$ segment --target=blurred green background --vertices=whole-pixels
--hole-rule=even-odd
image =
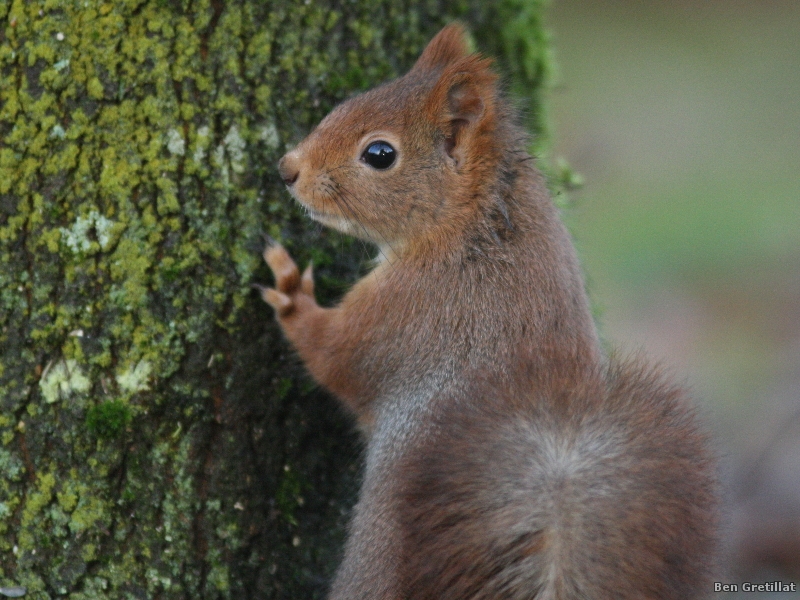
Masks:
[[[765,503],[778,496],[789,505],[800,545],[800,446],[796,435],[785,432],[800,416],[800,2],[793,0],[755,1],[553,0],[549,19],[558,70],[549,108],[554,125],[554,156],[564,158],[584,179],[583,189],[573,194],[566,214],[584,264],[605,339],[624,352],[641,349],[686,379],[706,411],[723,455],[729,500],[734,505],[747,494],[747,471],[777,452],[786,463],[775,477],[798,483],[785,492],[767,491]],[[729,537],[736,537],[740,524],[737,509],[729,509]]]
[[[754,396],[782,376],[793,376],[800,353],[800,2],[663,2],[555,0],[550,19],[559,70],[550,108],[555,122],[555,155],[564,157],[583,178],[586,185],[574,195],[567,216],[578,245],[606,336],[623,347],[640,346],[690,372],[695,383],[716,409],[738,419],[761,414]]]

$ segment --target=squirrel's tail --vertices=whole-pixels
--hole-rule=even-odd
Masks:
[[[556,380],[527,384],[528,392],[498,389],[485,381],[469,406],[449,402],[437,418],[448,425],[434,428],[440,432],[407,456],[400,509],[404,535],[404,576],[411,599],[449,600],[687,599],[703,595],[708,589],[716,536],[715,478],[706,439],[681,391],[664,383],[656,372],[634,364],[613,366],[577,385]]]

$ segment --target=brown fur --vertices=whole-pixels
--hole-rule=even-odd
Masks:
[[[476,382],[469,393],[482,401],[464,404],[457,398],[441,402],[435,422],[440,434],[409,451],[400,469],[402,485],[399,497],[406,552],[404,557],[405,593],[416,600],[564,599],[603,598],[623,600],[696,598],[709,589],[709,557],[714,548],[710,468],[705,436],[699,432],[680,390],[664,383],[659,375],[640,364],[613,365],[568,386],[550,374],[522,378],[509,389],[490,380]]]
[[[334,393],[354,413],[368,440],[366,474],[332,599],[466,598],[674,598],[696,595],[705,585],[714,524],[713,482],[703,439],[682,396],[640,365],[618,366],[602,357],[573,247],[541,178],[525,150],[527,139],[498,90],[489,61],[467,52],[463,29],[453,24],[437,34],[408,75],[352,99],[337,107],[278,167],[290,190],[316,220],[378,244],[383,260],[332,309],[316,305],[310,267],[302,276],[282,246],[270,246],[264,256],[276,275],[276,287],[262,292],[314,378]],[[387,170],[375,170],[360,159],[366,147],[380,139],[396,148],[399,159]]]

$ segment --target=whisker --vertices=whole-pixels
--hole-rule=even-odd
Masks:
[[[332,173],[345,169],[353,169],[358,168],[348,164],[343,164],[325,170],[321,175],[326,176],[321,183],[321,187],[326,191],[326,199],[337,205],[346,218],[359,227],[367,240],[372,240],[374,236],[370,235],[357,208],[357,202],[353,202],[354,196],[335,179],[331,177]],[[377,230],[374,232],[381,238],[383,245],[377,244],[379,253],[388,264],[394,269],[394,265],[391,259],[383,250],[384,246],[390,250],[392,255],[396,255],[395,250],[384,234]],[[361,240],[362,248],[367,251],[366,244]]]
[[[386,247],[387,247],[391,250],[391,254],[396,255],[396,253],[390,242],[386,238],[380,231],[376,230],[376,232],[381,238]],[[394,265],[389,257],[384,253],[381,245],[378,245],[378,250],[388,264],[394,269]],[[358,216],[354,208],[348,204],[352,214],[356,217],[356,222],[360,224],[366,235],[367,233],[366,228],[357,217]],[[346,205],[346,197],[349,193],[346,189],[339,187],[340,194],[339,196]]]
[[[350,210],[351,216],[350,218],[362,227],[365,236],[368,237],[366,229],[357,217],[354,210],[350,207],[349,207],[343,199],[344,207],[340,207],[343,212],[347,213],[346,208]],[[336,199],[338,193],[332,184],[326,182],[322,185],[329,193],[332,202],[338,206]],[[356,237],[365,253],[370,254],[364,240],[358,237]]]
[[[353,169],[355,168],[351,165],[347,164],[343,164],[336,167],[331,168],[323,172],[323,175],[328,175],[332,173],[341,169]]]
[[[371,237],[359,214],[354,205],[349,202],[346,192],[340,188],[335,190],[332,198],[341,200],[343,212],[349,212],[350,218],[359,226],[360,226],[366,238],[371,240]]]

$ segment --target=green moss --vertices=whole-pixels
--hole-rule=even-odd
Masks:
[[[122,401],[118,400],[104,402],[89,409],[86,416],[86,426],[93,435],[100,439],[113,439],[119,437],[126,427],[132,420],[132,412],[128,405]]]
[[[56,480],[54,473],[51,472],[39,475],[34,491],[28,495],[23,511],[21,522],[23,528],[31,524],[37,517],[44,507],[48,505],[52,498]],[[31,544],[25,544],[25,546],[31,546]]]
[[[233,598],[259,586],[256,597],[313,597],[300,579],[311,567],[286,566],[290,559],[328,573],[331,566],[309,548],[331,543],[328,525],[304,530],[301,548],[290,543],[299,527],[307,468],[282,470],[300,451],[304,419],[296,417],[297,397],[313,388],[288,362],[268,360],[281,343],[264,323],[271,317],[249,290],[250,281],[269,277],[257,253],[261,230],[286,240],[301,263],[312,258],[319,271],[319,296],[328,301],[341,293],[343,276],[356,271],[357,259],[339,236],[299,228],[304,219],[275,177],[274,166],[281,154],[340,100],[408,68],[433,31],[449,19],[469,14],[481,48],[511,59],[509,71],[529,85],[540,86],[542,48],[538,34],[525,37],[525,26],[538,27],[539,3],[501,1],[495,14],[478,2],[404,4],[393,2],[176,2],[143,0],[27,3],[0,1],[0,349],[0,572],[35,598]],[[250,410],[262,417],[261,455],[254,457]],[[500,15],[516,23],[514,32],[497,36]],[[277,575],[258,571],[274,563]]]

